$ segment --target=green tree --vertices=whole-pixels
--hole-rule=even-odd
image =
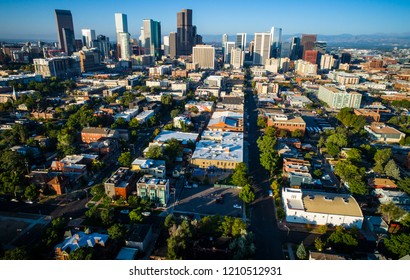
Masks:
[[[284,138],[288,137],[289,133],[287,130],[279,129],[278,132],[278,136],[282,138]]]
[[[21,247],[17,247],[17,248],[5,251],[4,257],[1,259],[6,260],[26,260],[30,258],[26,249]]]
[[[172,95],[168,94],[163,94],[161,97],[161,103],[166,106],[169,107],[167,106],[172,106],[173,100],[173,99]]]
[[[231,237],[235,238],[241,235],[241,232],[246,231],[246,226],[245,222],[241,219],[239,218],[235,218],[227,216],[226,215],[220,225],[219,231],[221,232],[223,237]]]
[[[239,198],[244,202],[247,204],[248,204],[254,201],[255,199],[255,195],[252,189],[251,185],[247,184],[244,186],[243,186],[239,194]]]
[[[166,130],[172,130],[173,128],[173,124],[169,123],[171,124],[166,124],[163,129]]]
[[[159,159],[163,158],[163,156],[162,147],[158,145],[153,145],[151,146],[150,146],[147,152],[146,157],[146,158],[153,159]]]
[[[407,178],[400,179],[397,184],[399,188],[400,189],[410,195],[410,179],[409,177],[405,177]]]
[[[340,161],[336,164],[335,169],[335,174],[339,176],[342,180],[348,183],[349,188],[352,193],[356,194],[363,195],[367,193],[367,189],[363,179],[364,170],[363,168],[359,168],[350,162],[348,161]]]
[[[341,148],[343,148],[347,147],[348,143],[348,139],[346,134],[336,132],[336,133],[329,136],[326,140],[326,141],[325,145],[328,153],[332,156],[337,156],[340,152]]]
[[[253,233],[243,230],[240,236],[234,239],[233,240],[229,245],[229,249],[233,252],[233,259],[240,260],[251,259],[254,253],[256,248],[254,242],[254,237]]]
[[[274,197],[276,198],[280,197],[280,186],[277,180],[273,180],[270,187],[271,187],[271,188],[273,192]]]
[[[320,252],[324,250],[326,245],[326,241],[325,243],[320,237],[316,237],[318,238],[315,238],[314,244],[317,251],[318,250]]]
[[[89,260],[93,259],[94,249],[91,247],[82,247],[70,252],[69,257],[70,260]]]
[[[171,118],[173,119],[178,116],[179,112],[179,109],[175,109],[171,111],[170,114]]]
[[[131,167],[132,161],[132,157],[130,152],[123,152],[118,159],[118,162],[120,166],[127,167]]]
[[[384,173],[388,176],[392,177],[398,180],[400,179],[400,170],[398,166],[396,164],[394,160],[395,159],[392,159],[388,161],[384,168]]]
[[[129,124],[128,124],[124,118],[120,117],[115,120],[115,121],[111,126],[112,129],[127,129]]]
[[[303,243],[302,241],[301,243],[298,247],[296,253],[296,254],[298,258],[298,259],[305,260],[307,257],[307,253]]]
[[[130,128],[132,128],[137,129],[140,125],[139,121],[137,120],[139,119],[133,118],[134,119],[130,120],[129,124],[128,124]]]
[[[391,149],[379,149],[381,150],[377,150],[374,156],[375,165],[374,168],[373,168],[376,173],[384,173],[384,167],[387,162],[392,158],[392,153]]]
[[[105,226],[108,226],[112,224],[114,220],[114,214],[112,209],[102,209],[100,213],[100,217],[102,222]]]
[[[331,234],[327,240],[335,250],[344,252],[348,252],[358,245],[358,242],[357,237],[352,234],[341,226],[337,226],[335,231]]]
[[[197,106],[193,106],[189,108],[189,112],[193,113],[194,114],[198,114],[199,112],[199,110]]]
[[[276,131],[273,129],[269,127],[268,126],[265,130],[265,135],[261,137],[257,140],[257,144],[260,151],[260,162],[263,167],[272,175],[273,175],[276,170],[279,158],[276,149],[275,151],[276,140],[277,140],[275,135]]]
[[[410,254],[410,235],[407,233],[402,233],[400,234],[394,235],[390,235],[390,237],[384,240],[385,247],[386,247],[388,251],[389,251],[399,258],[403,257],[409,254]]]
[[[232,183],[233,185],[242,187],[249,183],[248,175],[247,172],[247,168],[245,164],[246,163],[239,163],[235,168],[232,177]]]
[[[346,152],[348,160],[354,163],[360,163],[362,159],[361,151],[360,150],[355,148],[351,148]]]
[[[136,209],[132,210],[129,214],[130,219],[132,223],[141,223],[143,221],[143,217],[141,213],[142,213],[141,209],[137,208],[139,209]]]
[[[267,121],[265,117],[263,116],[258,116],[257,122],[257,126],[260,128],[265,128],[267,125]]]
[[[322,175],[323,174],[321,170],[319,169],[315,169],[313,173],[313,174],[316,178],[320,178]]]
[[[115,224],[109,228],[108,227],[108,231],[107,229],[110,238],[114,240],[119,240],[124,238],[127,232],[125,226],[121,224]]]
[[[24,193],[24,197],[29,200],[33,200],[37,198],[38,195],[37,188],[34,184],[30,184],[30,185],[26,187]]]
[[[181,259],[186,255],[189,250],[192,250],[192,235],[193,237],[191,226],[187,220],[183,220],[180,226],[173,225],[169,230],[170,236],[167,241],[168,246],[167,259]]]
[[[98,184],[91,187],[90,192],[92,196],[96,196],[99,197],[104,195],[105,194],[105,190],[103,185],[102,184]]]
[[[297,130],[291,132],[291,137],[296,138],[302,138],[303,136],[303,132],[301,130],[297,129]]]
[[[170,214],[165,218],[164,225],[167,228],[173,227],[171,226],[175,225],[175,217],[171,214]]]
[[[384,220],[389,224],[392,222],[390,221],[397,221],[406,214],[406,211],[402,208],[396,205],[392,202],[390,202],[386,204],[380,204],[379,209],[379,211],[382,215]]]
[[[177,156],[182,155],[183,149],[182,145],[181,144],[177,139],[173,138],[171,139],[166,141],[165,154],[169,162],[175,162]]]

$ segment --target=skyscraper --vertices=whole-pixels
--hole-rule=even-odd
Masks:
[[[175,32],[171,32],[169,36],[169,54],[171,58],[175,58],[177,55],[177,33]]]
[[[245,52],[239,48],[236,48],[232,50],[230,56],[231,58],[230,63],[234,69],[239,69],[243,67],[244,63],[245,56]]]
[[[57,25],[57,29],[59,45],[59,48],[69,55],[76,51],[74,31],[72,15],[70,10],[57,10],[56,8],[55,13]]]
[[[255,33],[254,40],[253,60],[253,64],[256,65],[264,65],[266,61],[266,59],[270,59],[271,45],[271,33],[267,32],[263,33]]]
[[[246,33],[237,33],[236,38],[236,48],[240,48],[243,52],[245,50],[246,44]]]
[[[235,47],[235,42],[225,42],[224,49],[224,63],[230,63],[231,59],[231,53],[232,51]]]
[[[192,24],[192,9],[183,9],[182,11],[177,13],[177,55],[192,55],[192,47],[194,46],[194,42],[196,35],[196,31],[195,33],[196,28]]]
[[[169,56],[170,52],[170,36],[164,36],[163,39],[163,48],[164,54],[165,56]]]
[[[111,47],[110,46],[109,38],[103,35],[98,35],[97,39],[98,45],[98,49],[100,50],[100,54],[103,60],[109,57]]]
[[[290,56],[291,60],[296,60],[302,57],[298,56],[300,55],[300,38],[298,37],[294,37],[292,38],[291,47],[291,52]]]
[[[193,48],[193,63],[199,65],[199,68],[204,69],[214,69],[215,67],[215,48],[209,45],[198,45],[194,47]]]
[[[127,15],[125,14],[119,13],[115,13],[115,22],[117,37],[117,55],[119,59],[126,60],[130,60],[131,53],[130,42],[130,35],[128,32]]]
[[[82,36],[83,46],[86,46],[87,48],[91,48],[92,46],[93,41],[96,40],[95,30],[89,29],[82,29],[81,32],[82,32]]]
[[[283,58],[287,57],[289,58],[291,54],[291,42],[283,42],[281,48],[280,57]]]
[[[158,59],[160,58],[161,54],[161,27],[160,22],[152,20],[153,19],[147,19],[143,20],[143,42],[141,42],[143,49],[144,54],[154,56]]]
[[[323,41],[317,41],[314,43],[314,47],[313,49],[318,51],[321,54],[325,54],[326,52],[327,46],[327,42]]]
[[[227,35],[226,33],[222,35],[222,53],[224,56],[225,52],[225,46],[229,39],[228,33]]]
[[[128,29],[127,16],[126,14],[119,13],[115,13],[115,19],[116,33],[123,32],[128,33]]]
[[[314,46],[314,44],[317,40],[317,35],[315,34],[302,34],[300,52],[301,50],[301,55],[299,56],[304,58],[302,59],[305,59],[304,54],[305,56],[305,51],[309,50],[313,50]]]
[[[282,34],[282,30],[281,28],[273,27],[271,29],[271,53],[271,57],[278,58],[280,57],[282,40],[281,38]]]

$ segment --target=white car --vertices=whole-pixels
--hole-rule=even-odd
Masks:
[[[141,213],[142,215],[147,217],[151,215],[151,212],[143,212]]]
[[[195,184],[195,183],[191,186],[194,188],[198,188],[198,184]]]
[[[242,207],[242,206],[238,204],[234,204],[233,207],[237,209],[241,209]]]

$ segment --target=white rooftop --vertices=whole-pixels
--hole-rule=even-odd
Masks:
[[[155,142],[164,143],[168,140],[174,138],[180,141],[184,144],[185,144],[190,140],[195,143],[199,135],[198,133],[189,133],[179,132],[168,130],[162,130],[161,133],[156,136],[154,140]]]
[[[191,158],[199,159],[222,160],[238,162],[243,162],[243,133],[228,132],[210,131],[204,131],[202,136],[202,140],[197,143],[195,151]]]

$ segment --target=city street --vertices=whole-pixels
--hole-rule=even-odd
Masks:
[[[245,106],[246,114],[248,117],[249,127],[246,128],[248,136],[247,140],[249,144],[249,161],[248,163],[250,175],[254,177],[254,189],[256,197],[255,201],[250,205],[251,217],[251,222],[250,229],[255,235],[256,254],[254,258],[258,260],[267,259],[283,259],[281,236],[281,232],[278,227],[275,212],[275,208],[273,198],[268,196],[269,185],[269,177],[265,169],[259,164],[259,150],[256,141],[260,134],[257,124],[257,119],[258,115],[255,101],[253,97],[252,90],[248,89],[245,101]]]

